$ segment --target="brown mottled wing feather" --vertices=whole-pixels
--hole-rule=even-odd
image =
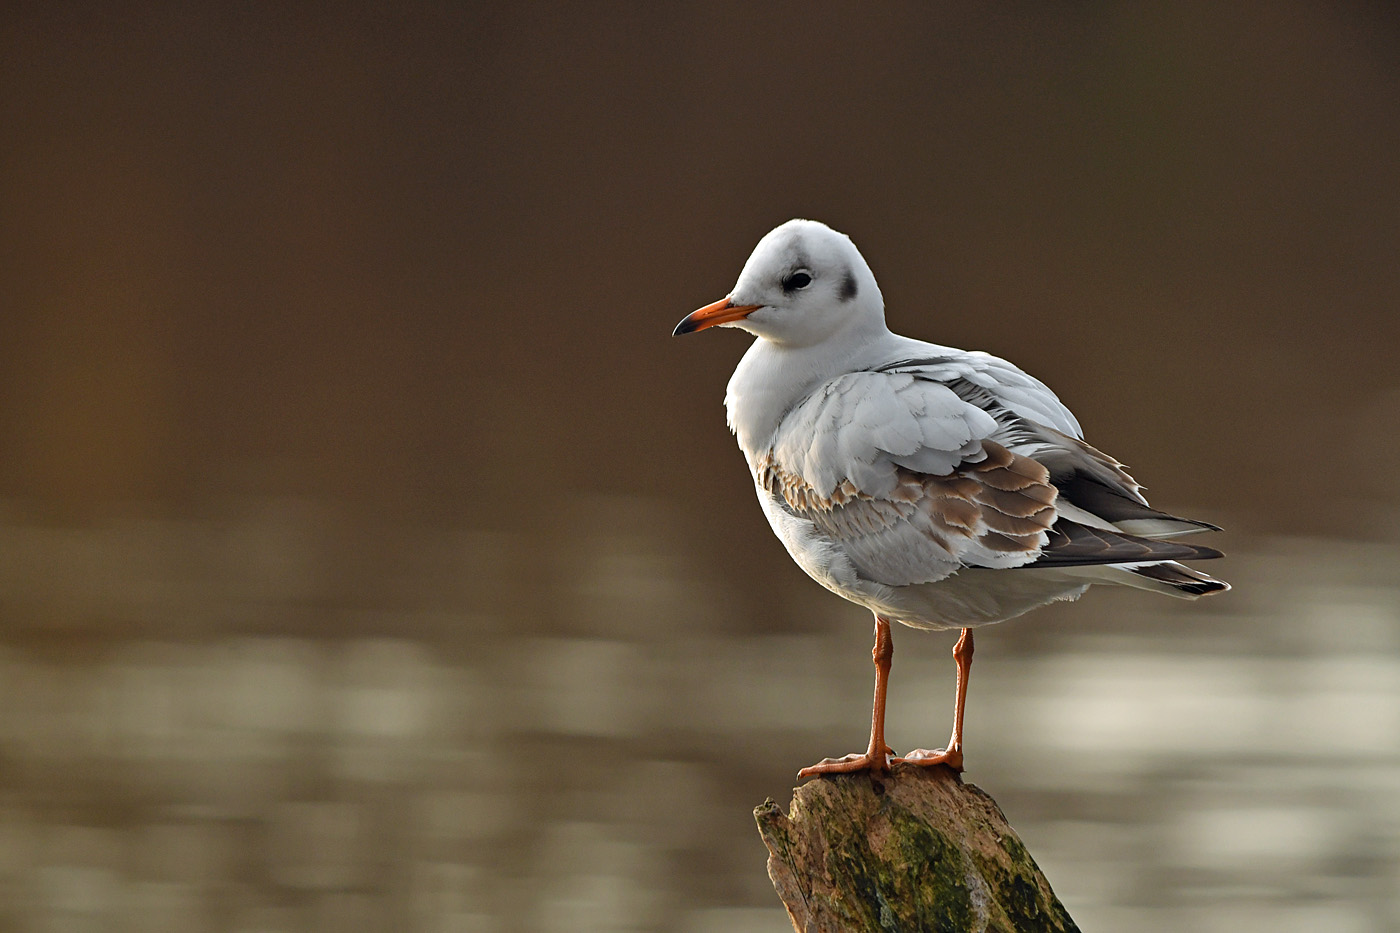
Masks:
[[[1056,520],[1055,503],[1057,493],[1044,466],[993,441],[984,441],[982,460],[962,464],[948,474],[935,477],[898,467],[895,488],[886,496],[872,497],[845,480],[827,497],[820,497],[800,476],[779,469],[770,459],[759,464],[758,484],[784,502],[789,511],[812,522],[816,529],[836,543],[864,576],[889,585],[905,585],[940,580],[963,566],[1009,568],[1030,563],[1040,553]]]
[[[982,443],[986,458],[978,463],[965,466],[959,473],[977,483],[969,498],[976,506],[986,530],[980,537],[981,544],[989,550],[1004,553],[1033,553],[1039,551],[1056,519],[1055,504],[1057,491],[1050,481],[1048,471],[1035,460],[1014,453],[998,443],[989,440]],[[942,478],[925,478],[925,483],[936,483]]]
[[[1222,552],[1212,548],[1144,538],[1132,535],[1093,528],[1061,518],[1051,530],[1049,542],[1035,562],[1027,565],[1035,567],[1125,563],[1153,561],[1205,559],[1223,557]]]

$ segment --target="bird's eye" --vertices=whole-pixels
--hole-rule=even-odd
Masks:
[[[805,288],[811,283],[812,279],[811,275],[806,272],[800,271],[790,274],[781,281],[782,289],[786,292],[791,292]]]

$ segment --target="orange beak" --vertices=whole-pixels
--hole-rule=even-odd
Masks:
[[[762,305],[751,305],[735,306],[726,298],[696,310],[680,321],[673,332],[673,336],[696,332],[714,326],[743,319],[754,310],[758,309]]]

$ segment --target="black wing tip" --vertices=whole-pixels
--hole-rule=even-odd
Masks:
[[[1229,590],[1231,586],[1223,581],[1217,580],[1195,570],[1172,563],[1165,563],[1132,568],[1131,572],[1139,576],[1167,584],[1180,592],[1193,596],[1199,596]]]

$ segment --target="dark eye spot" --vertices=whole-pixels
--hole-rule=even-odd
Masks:
[[[851,271],[846,270],[839,294],[843,301],[849,301],[855,298],[858,293],[858,285]]]
[[[802,289],[810,285],[812,279],[811,275],[805,272],[800,271],[789,274],[782,280],[781,285],[784,292],[791,292]]]

